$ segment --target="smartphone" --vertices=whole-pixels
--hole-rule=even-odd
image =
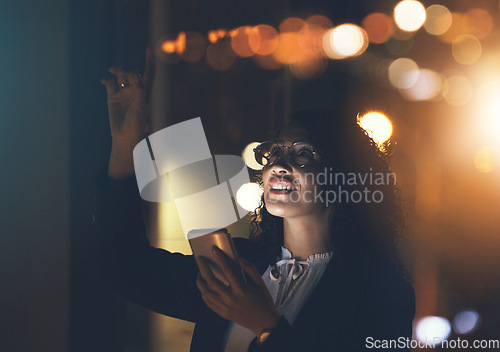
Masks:
[[[208,262],[209,266],[217,279],[224,283],[228,287],[229,283],[222,270],[219,266],[212,252],[212,247],[215,245],[227,254],[233,261],[235,271],[240,277],[242,281],[246,282],[244,275],[239,264],[239,259],[232,239],[227,229],[223,228],[223,229],[214,230],[210,229],[200,230],[193,230],[189,232],[187,236],[195,259],[199,268],[199,258],[202,257]]]

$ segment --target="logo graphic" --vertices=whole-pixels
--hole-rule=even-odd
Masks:
[[[249,176],[247,168],[241,157],[232,155],[211,155],[200,117],[198,117],[163,129],[145,138],[134,148],[133,155],[135,172],[141,197],[145,200],[151,202],[169,202],[173,200],[178,212],[185,237],[190,230],[207,229],[217,229],[225,227],[237,221],[249,212],[235,202],[236,193],[242,185],[249,182]]]

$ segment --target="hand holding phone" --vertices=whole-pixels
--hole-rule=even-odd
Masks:
[[[231,284],[217,261],[224,260],[228,264],[228,268],[240,279],[244,282],[246,282],[244,275],[239,264],[239,258],[230,235],[226,229],[220,229],[209,233],[205,230],[194,230],[189,232],[187,236],[196,261],[203,277],[203,272],[207,266],[212,272],[216,278],[227,286]],[[224,253],[220,256],[214,255],[214,246]],[[198,234],[203,233],[202,236]]]

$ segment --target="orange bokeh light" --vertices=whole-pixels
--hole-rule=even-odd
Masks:
[[[176,46],[175,41],[171,40],[167,40],[163,42],[161,46],[162,51],[168,54],[171,54],[176,52]]]
[[[279,43],[279,40],[277,31],[274,27],[267,25],[259,25],[253,28],[255,35],[249,36],[249,45],[251,49],[255,54],[262,55],[268,55],[275,51]]]
[[[295,32],[295,33],[300,31],[305,25],[305,21],[299,18],[293,17],[291,17],[286,19],[279,25],[279,29],[280,33]]]
[[[380,44],[384,43],[393,35],[394,31],[394,24],[393,19],[389,16],[385,14],[381,13],[372,13],[365,17],[362,22],[362,27],[366,32],[371,43]]]
[[[247,57],[254,56],[255,52],[250,44],[252,41],[254,49],[260,47],[260,37],[259,32],[252,27],[248,26],[242,26],[237,29],[235,35],[231,37],[231,46],[236,55],[243,57]]]
[[[298,40],[298,33],[294,32],[288,32],[279,34],[279,43],[276,49],[272,54],[277,61],[284,64],[290,64],[299,61],[303,53]]]
[[[493,20],[489,13],[485,9],[473,9],[467,12],[464,19],[469,33],[480,39],[487,37],[493,29],[494,25]]]
[[[323,36],[325,32],[324,28],[318,25],[310,24],[304,26],[298,34],[298,41],[299,45],[304,52],[309,56],[319,57],[323,56],[322,45]]]
[[[457,37],[464,34],[468,34],[468,27],[467,23],[466,18],[464,14],[456,12],[452,12],[451,17],[452,15],[452,23],[449,29],[443,34],[438,37],[440,41],[451,44]]]
[[[217,31],[213,30],[212,30],[208,32],[208,38],[210,42],[210,43],[214,43],[218,41],[219,38],[218,37]]]
[[[283,65],[275,59],[273,55],[269,55],[257,55],[253,56],[253,58],[257,65],[261,68],[267,70],[274,70],[282,68]]]
[[[325,71],[327,67],[327,60],[324,58],[318,57],[314,57],[310,59],[305,59],[296,63],[292,63],[289,67],[292,74],[296,77],[300,79],[307,79],[317,77],[321,75]]]
[[[176,51],[178,55],[180,55],[185,51],[186,47],[186,33],[184,32],[180,32],[177,39],[176,44]]]
[[[180,54],[181,58],[188,62],[196,62],[200,60],[205,54],[207,42],[206,38],[200,33],[196,32],[187,32],[185,36],[186,43],[185,49],[181,55]]]
[[[333,25],[332,21],[327,17],[322,15],[313,15],[309,17],[308,17],[305,22],[310,25],[316,25],[320,26],[325,29],[328,29],[334,26]]]

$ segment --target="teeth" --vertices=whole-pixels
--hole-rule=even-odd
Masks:
[[[271,187],[272,189],[283,190],[287,190],[289,191],[293,189],[291,186],[287,185],[284,185],[276,184]]]

